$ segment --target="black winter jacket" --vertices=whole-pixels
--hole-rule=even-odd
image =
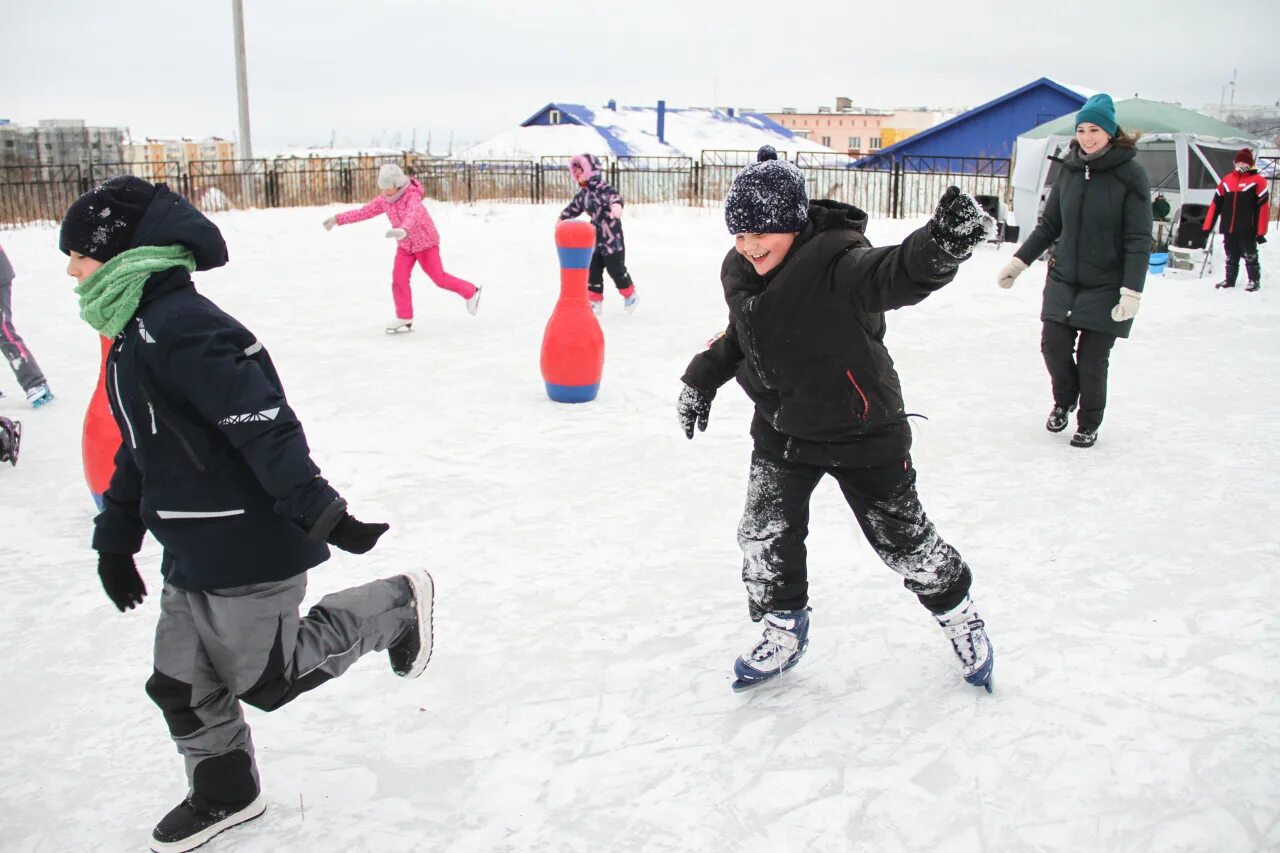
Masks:
[[[286,401],[282,385],[267,352],[250,331],[196,291],[187,272],[179,268],[154,274],[146,283],[139,309],[109,351],[106,376],[108,401],[123,438],[102,513],[95,519],[94,549],[130,555],[139,551],[146,529],[163,545],[162,572],[168,582],[185,590],[202,590],[287,579],[325,561],[330,553],[324,541],[346,506],[312,462],[302,427]],[[211,269],[227,263],[226,247],[215,225],[162,184],[135,234],[132,246],[183,244],[194,252],[199,270]]]
[[[731,317],[726,332],[690,362],[682,380],[709,395],[734,376],[756,405],[751,432],[758,447],[790,461],[832,467],[868,467],[890,464],[906,459],[911,441],[899,380],[884,342],[885,311],[918,303],[953,279],[960,262],[933,242],[925,226],[894,247],[870,248],[864,232],[868,216],[858,208],[832,201],[814,201],[809,207],[809,221],[781,265],[762,278],[734,248],[723,259],[721,277]]]
[[[1114,147],[1089,164],[1081,159],[1078,147],[1073,141],[1035,229],[1014,255],[1029,265],[1056,241],[1044,290],[1041,319],[1127,338],[1134,320],[1115,322],[1109,314],[1119,300],[1121,286],[1140,292],[1144,289],[1152,240],[1152,205],[1148,178],[1144,169],[1135,161],[1136,151],[1133,147]]]

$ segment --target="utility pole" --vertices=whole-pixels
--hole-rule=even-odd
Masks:
[[[252,159],[247,82],[242,0],[232,0],[237,91],[239,126],[239,149],[241,159],[246,160]]]

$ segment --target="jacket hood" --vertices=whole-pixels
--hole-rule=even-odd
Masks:
[[[170,190],[166,184],[156,184],[156,193],[146,210],[131,240],[130,247],[182,245],[194,254],[198,270],[203,271],[223,266],[229,261],[227,246],[217,226],[180,195]]]

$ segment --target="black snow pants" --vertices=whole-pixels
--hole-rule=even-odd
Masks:
[[[1245,264],[1248,282],[1260,282],[1260,264],[1256,236],[1240,236],[1227,233],[1224,237],[1224,249],[1226,257],[1226,269],[1225,280],[1228,285],[1236,285],[1241,259]]]
[[[588,290],[595,294],[603,294],[603,274],[606,269],[618,290],[622,291],[634,285],[625,265],[625,250],[620,252],[602,256],[597,247],[597,251],[593,254],[590,264],[588,278]]]
[[[744,555],[742,577],[747,589],[750,617],[758,622],[767,611],[798,610],[807,606],[807,538],[810,496],[826,473],[835,478],[866,538],[885,564],[904,578],[904,584],[930,612],[941,613],[955,608],[969,592],[972,574],[958,552],[940,537],[926,516],[915,488],[916,472],[907,459],[893,465],[868,468],[838,468],[787,462],[757,448],[752,456],[746,505],[737,535]]]
[[[1042,330],[1042,353],[1050,377],[1055,405],[1069,410],[1078,404],[1077,425],[1080,430],[1096,431],[1101,424],[1106,403],[1110,352],[1117,338],[1106,333],[1080,329],[1050,320],[1044,320]]]

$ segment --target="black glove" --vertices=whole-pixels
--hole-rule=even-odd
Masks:
[[[707,394],[686,384],[681,392],[677,406],[678,417],[688,439],[692,439],[694,435],[695,424],[700,431],[706,431],[712,401],[714,397],[714,392]]]
[[[1267,243],[1267,238],[1261,235],[1257,237],[1257,244],[1261,245]]]
[[[929,224],[931,237],[950,255],[957,258],[967,258],[975,247],[987,238],[990,218],[971,196],[961,192],[957,186],[950,186],[941,199]]]
[[[146,587],[138,572],[132,556],[99,552],[98,573],[107,595],[121,612],[131,609],[142,602],[146,594]]]
[[[367,553],[374,547],[381,535],[389,529],[389,523],[364,523],[344,512],[327,539],[328,543],[350,553],[361,554]]]

